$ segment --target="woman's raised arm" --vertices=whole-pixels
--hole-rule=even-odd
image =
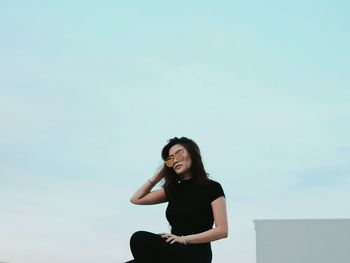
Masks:
[[[157,171],[155,175],[140,187],[133,195],[130,200],[132,204],[145,205],[157,204],[162,203],[167,201],[167,200],[164,189],[162,188],[159,189],[154,191],[151,191],[154,186],[165,176],[164,169],[165,169],[164,164],[157,170]]]

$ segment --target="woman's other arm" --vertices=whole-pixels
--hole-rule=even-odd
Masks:
[[[189,244],[206,243],[220,239],[228,237],[228,224],[226,206],[226,201],[225,197],[221,196],[212,202],[211,205],[213,213],[215,226],[214,228],[207,231],[196,234],[184,236],[185,242]]]
[[[154,176],[146,181],[133,195],[130,200],[132,204],[145,205],[157,204],[162,203],[167,201],[167,200],[164,189],[162,188],[159,189],[154,191],[151,191],[154,186],[165,176],[164,171],[164,165],[162,165],[158,170]]]

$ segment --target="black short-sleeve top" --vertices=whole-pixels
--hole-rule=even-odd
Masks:
[[[189,179],[177,184],[174,192],[174,196],[168,200],[168,205],[166,211],[166,216],[168,221],[171,226],[171,233],[177,235],[186,235],[199,233],[213,228],[214,221],[211,203],[218,198],[225,195],[222,187],[218,182],[211,180],[207,183],[203,184],[197,183],[193,179]]]

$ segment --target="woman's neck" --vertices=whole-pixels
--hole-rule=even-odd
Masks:
[[[185,174],[181,174],[180,176],[182,180],[188,180],[192,178],[193,176],[189,173],[183,173]]]

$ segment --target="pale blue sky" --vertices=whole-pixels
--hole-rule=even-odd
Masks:
[[[140,229],[157,232],[170,231],[164,215],[165,205],[140,207],[131,205],[129,199],[133,192],[152,175],[161,163],[160,151],[168,139],[175,136],[187,136],[195,140],[201,148],[205,167],[213,179],[221,182],[227,197],[230,226],[230,238],[213,243],[214,263],[227,262],[255,263],[255,241],[253,219],[309,218],[350,218],[350,154],[350,78],[348,73],[350,66],[350,4],[346,1],[234,1],[179,1],[175,2],[153,1],[9,1],[0,3],[0,158],[0,260],[15,263],[98,262],[122,262],[131,258],[128,244],[130,235]]]

